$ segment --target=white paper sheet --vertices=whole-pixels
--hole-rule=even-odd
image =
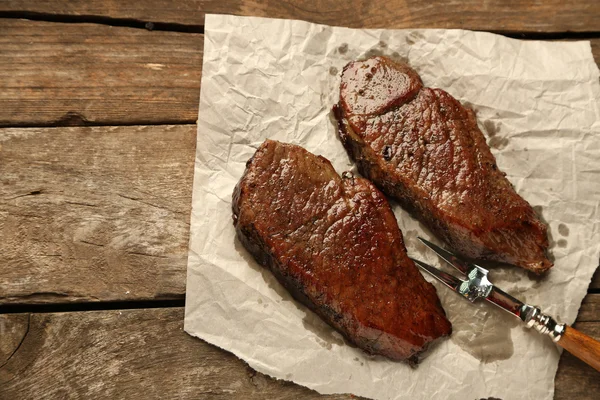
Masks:
[[[540,211],[550,227],[555,266],[545,278],[539,280],[516,268],[493,269],[492,280],[502,288],[567,323],[573,322],[598,262],[600,247],[600,144],[599,73],[588,42],[545,42],[516,40],[493,34],[458,30],[359,30],[319,25],[299,21],[208,15],[206,23],[188,268],[185,331],[233,353],[260,372],[306,386],[323,393],[350,393],[376,399],[472,399],[491,396],[504,399],[552,399],[559,352],[551,341],[519,325],[517,321],[486,304],[472,305],[437,284],[438,293],[455,330],[452,337],[434,348],[417,368],[368,355],[350,346],[311,312],[294,302],[271,275],[255,263],[235,238],[230,206],[232,190],[242,174],[247,160],[266,137],[298,144],[331,160],[339,174],[353,166],[336,136],[329,112],[338,97],[340,71],[347,62],[367,55],[382,54],[408,61],[420,74],[426,86],[443,88],[462,102],[473,107],[499,165],[522,196]],[[394,203],[394,208],[410,254],[439,266],[439,260],[417,244],[416,235],[432,236]]]

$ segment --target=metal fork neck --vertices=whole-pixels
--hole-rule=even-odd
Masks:
[[[462,283],[458,289],[458,292],[472,302],[480,298],[486,299],[494,287],[487,277],[488,271],[478,266],[476,266],[469,270],[466,277],[467,279]]]

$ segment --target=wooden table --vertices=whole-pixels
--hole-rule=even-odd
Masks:
[[[314,1],[200,0],[181,3],[175,0],[123,1],[5,0],[0,3],[0,314],[0,399],[76,398],[351,399],[351,395],[324,396],[290,383],[280,382],[257,373],[232,355],[182,332],[185,278],[198,101],[202,60],[204,14],[209,12],[303,19],[326,24],[379,28],[460,28],[491,31],[525,39],[562,40],[591,39],[595,59],[600,60],[600,3],[582,0],[533,2],[507,1],[501,6],[475,0],[457,2],[402,0],[372,1]],[[598,399],[600,375],[568,354],[563,354],[556,380],[556,399]],[[600,339],[600,274],[595,274],[575,327]]]

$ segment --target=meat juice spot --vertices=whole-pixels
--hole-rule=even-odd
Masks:
[[[335,76],[337,75],[339,71],[338,70],[336,67],[332,66],[333,67],[330,67],[329,71],[330,75]]]
[[[533,209],[535,211],[536,215],[540,221],[544,223],[546,226],[550,226],[549,225],[546,219],[543,214],[543,207],[541,206],[534,206]],[[552,229],[548,229],[547,233],[548,235],[549,248],[552,248],[555,243],[552,233]],[[554,263],[555,259],[554,255],[550,252],[548,252],[547,256],[550,261]]]
[[[483,124],[486,131],[488,135],[488,137],[492,138],[493,137],[497,134],[498,130],[498,128],[492,121],[488,120],[486,120]]]
[[[542,222],[547,223],[547,222],[543,216],[543,207],[541,206],[533,206],[534,212],[535,210],[536,215]]]
[[[563,248],[567,247],[568,242],[564,239],[560,239],[559,241],[558,239],[557,245],[559,248]]]
[[[358,357],[355,357],[354,360],[355,361],[359,363],[360,363],[361,366],[364,366],[364,362],[360,361]]]
[[[558,231],[560,235],[564,236],[568,236],[569,234],[569,228],[564,223],[560,223],[558,227]]]
[[[501,287],[503,282],[514,283],[519,282],[527,278],[527,274],[525,270],[517,269],[513,266],[496,266],[498,267],[490,268],[488,267],[490,271],[490,280]]]
[[[519,324],[518,320],[507,313],[499,309],[489,307],[489,305],[484,303],[471,305],[476,308],[475,313],[462,314],[456,315],[451,319],[453,327],[453,333],[450,339],[470,355],[484,363],[490,363],[496,361],[509,359],[514,354],[514,348],[511,336],[511,330]]]
[[[348,50],[348,45],[347,43],[343,43],[343,44],[339,46],[338,50],[340,54],[346,54]]]
[[[402,56],[397,52],[396,51],[391,54],[391,57],[394,61],[408,63],[408,58],[404,56]]]
[[[340,334],[335,331],[332,327],[327,324],[320,318],[310,310],[304,308],[305,314],[302,321],[304,328],[314,333],[317,337],[317,343],[321,346],[331,351],[333,343],[339,346],[344,345],[344,341]]]
[[[505,291],[510,295],[516,298],[525,303],[527,303],[527,295],[530,290],[535,287],[535,283],[531,288],[524,286],[518,286],[511,289],[506,289]]]
[[[495,137],[491,137],[488,143],[491,148],[494,148],[498,150],[502,150],[503,149],[508,145],[509,141],[507,138],[503,137],[493,136]]]
[[[419,32],[414,31],[410,33],[406,38],[407,43],[412,44],[413,44],[418,40],[424,39],[425,38],[423,34]]]
[[[529,280],[533,282],[533,286],[532,284],[531,289],[532,290],[539,288],[548,278],[548,274],[545,274],[539,275],[531,271],[526,271]],[[554,262],[554,260],[552,257],[551,261]],[[527,295],[524,292],[523,296]],[[526,290],[528,289],[524,289],[524,291]]]
[[[368,50],[360,56],[359,55],[358,60],[364,60],[372,57],[379,56],[384,56],[389,58],[397,62],[402,62],[407,63],[408,61],[407,57],[402,56],[397,51],[391,52],[387,46],[382,48],[372,48]]]
[[[467,313],[453,315],[452,301],[464,303],[464,299],[454,299],[455,294],[450,292],[441,292],[438,288],[438,293],[441,297],[453,326],[453,333],[450,340],[470,355],[484,363],[489,363],[510,358],[514,352],[514,348],[510,331],[521,323],[514,317],[500,309],[491,307],[483,302],[470,305],[475,309]],[[502,286],[502,282],[516,282],[528,279],[528,271],[517,269],[513,266],[503,265],[493,262],[480,261],[484,267],[490,269],[490,277],[493,282]],[[508,293],[523,300],[527,300],[524,294],[528,289],[524,288],[511,291]],[[537,282],[532,287],[540,286]],[[445,262],[440,260],[440,266]]]
[[[378,49],[372,48],[365,53],[364,56],[359,59],[366,59],[377,56],[385,56],[385,53],[380,49]]]

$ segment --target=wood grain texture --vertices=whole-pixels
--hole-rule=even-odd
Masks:
[[[34,126],[104,124],[109,125],[183,123],[193,123],[197,118],[202,61],[203,39],[202,34],[155,31],[93,24],[71,24],[5,19],[0,20],[0,126]],[[592,39],[593,56],[600,64],[600,39]],[[597,280],[600,288],[600,275]]]
[[[195,140],[195,126],[122,127],[0,130],[0,294],[0,303],[42,303],[183,298],[190,200]],[[353,396],[320,396],[310,390],[258,374],[232,355],[182,332],[183,309],[154,309],[73,313],[0,315],[0,399],[71,398],[336,399],[349,399]],[[68,24],[0,19],[0,125],[157,124],[191,122],[196,120],[202,56],[203,35],[190,33],[163,32],[93,24]],[[202,0],[179,2],[171,0],[127,1],[7,0],[0,2],[0,11],[29,11],[57,15],[104,17],[202,26],[206,12],[303,19],[315,22],[356,27],[409,28],[456,28],[518,32],[600,32],[600,2],[531,2],[505,1],[502,5],[483,3],[477,0],[424,3],[416,0],[339,2],[333,0],[315,1]],[[556,379],[556,399],[594,399],[600,391],[600,379],[593,369],[565,352]],[[600,339],[600,293],[586,296],[575,328]],[[594,39],[591,45],[597,64],[600,60],[600,40]],[[600,289],[600,270],[590,286]]]
[[[592,39],[591,41],[590,39],[592,52],[596,64],[600,66],[600,39]]]
[[[0,237],[5,238],[0,250],[0,303],[36,304],[41,303],[162,299],[182,299],[184,295],[196,130],[195,125],[166,126],[36,128],[0,128]],[[587,296],[581,311],[584,322],[598,317],[600,293]]]
[[[591,289],[599,289],[600,287],[600,267],[598,267],[595,272],[591,280],[589,287]]]
[[[0,126],[33,126],[99,124],[146,124],[196,121],[202,62],[203,34],[164,32],[91,24],[69,24],[0,18]]]
[[[0,255],[0,303],[30,303],[130,300],[170,298],[182,299],[184,295],[196,130],[195,125],[175,126],[86,127],[72,128],[7,128],[0,130]]]
[[[12,399],[105,398],[157,399],[162,398],[201,399],[265,399],[284,400],[349,399],[357,397],[344,395],[322,396],[297,385],[275,380],[253,371],[244,363],[231,354],[190,336],[183,331],[183,308],[168,309],[152,309],[46,314],[31,314],[28,332],[20,347],[5,365],[0,367],[0,398]],[[594,400],[600,388],[600,379],[594,370],[566,353],[561,358],[556,379],[556,400],[571,399]],[[600,337],[600,322],[578,323],[578,329],[592,336]],[[5,316],[6,324],[15,324],[21,330],[26,318],[21,313]],[[0,336],[0,344],[9,340]]]
[[[8,361],[19,349],[25,337],[28,333],[29,327],[29,314],[19,314],[15,315],[0,315],[0,368],[5,365]]]
[[[583,300],[577,317],[577,321],[582,322],[600,322],[600,293],[589,293]]]
[[[511,0],[499,2],[482,2],[478,0],[452,1],[437,0],[426,2],[415,0],[362,0],[341,2],[334,0],[289,0],[285,1],[269,0],[199,0],[182,2],[174,0],[153,0],[141,2],[133,0],[119,1],[87,0],[56,0],[45,2],[33,0],[4,0],[0,5],[0,11],[25,11],[41,13],[80,16],[97,16],[194,25],[203,25],[205,13],[219,13],[280,18],[302,19],[318,23],[356,27],[385,28],[457,28],[494,31],[547,32],[563,32],[600,31],[600,6],[599,2],[549,0],[544,2]]]
[[[183,308],[48,314],[32,314],[28,333],[19,349],[4,366],[0,367],[0,399],[87,399],[91,398],[156,399],[172,398],[185,399],[243,399],[247,400],[270,399],[276,400],[341,399],[357,398],[343,395],[322,397],[310,390],[293,384],[280,382],[255,372],[233,355],[192,337],[183,331]],[[20,327],[23,315],[7,315],[8,321]],[[0,336],[0,343],[7,341],[4,336]]]

